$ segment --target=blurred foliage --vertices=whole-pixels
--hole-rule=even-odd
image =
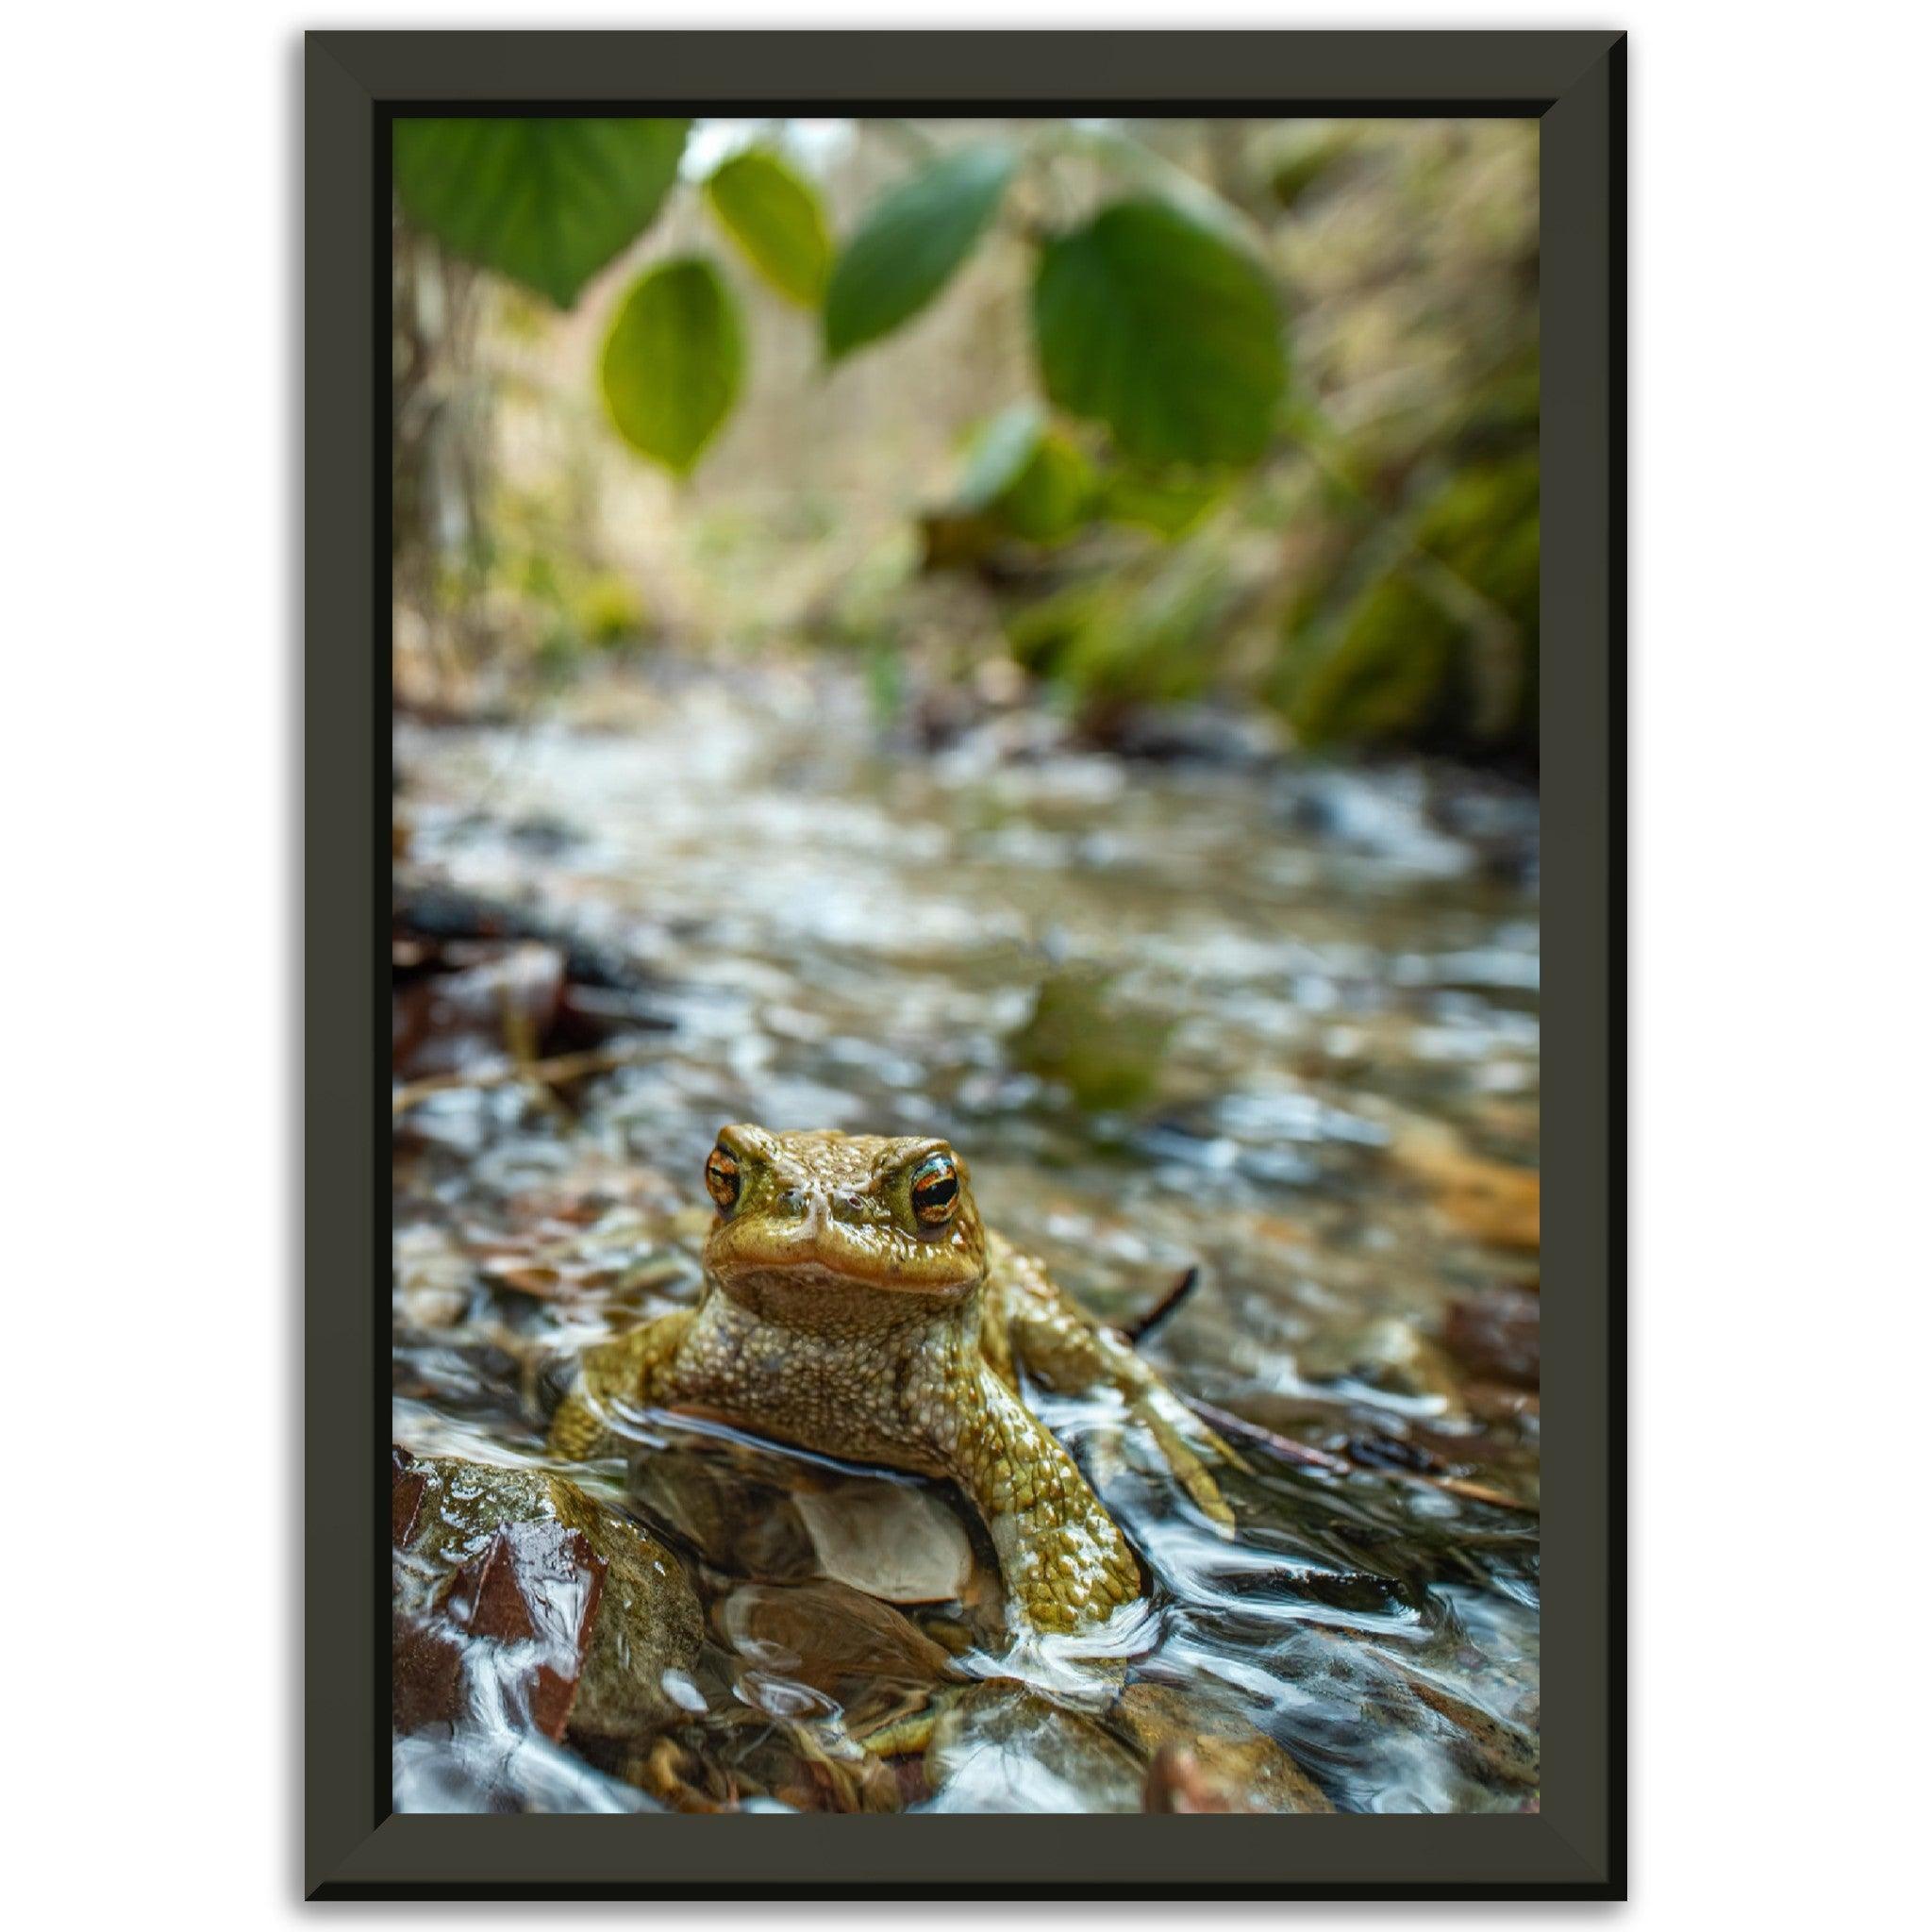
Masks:
[[[675,178],[691,123],[674,120],[403,118],[393,124],[393,170],[397,195],[409,217],[464,258],[496,271],[568,308],[591,278],[651,224]]]
[[[1155,1094],[1171,1040],[1172,1022],[1122,999],[1110,974],[1084,963],[1058,967],[1037,987],[1031,1014],[1008,1042],[1013,1064],[1065,1091],[1084,1112],[1127,1112],[1140,1107]]]
[[[991,222],[1016,165],[1016,155],[1003,144],[974,145],[931,164],[882,200],[868,215],[839,256],[826,291],[824,326],[826,356],[835,360],[903,325],[929,303],[962,264]]]
[[[613,424],[632,447],[679,475],[687,475],[737,400],[743,378],[744,348],[734,308],[718,272],[704,258],[687,258],[661,264],[639,278],[625,300],[606,341],[602,364],[602,391]]]
[[[860,124],[896,144],[900,163],[849,222],[835,221],[826,183],[772,123],[713,160],[682,121],[397,121],[396,548],[399,596],[439,609],[499,592],[523,541],[489,473],[489,391],[473,384],[458,408],[425,373],[474,346],[476,308],[493,290],[495,327],[541,331],[513,290],[568,308],[648,230],[670,229],[669,252],[638,268],[609,308],[597,367],[603,418],[629,449],[680,478],[694,473],[753,388],[768,340],[746,325],[744,304],[762,288],[813,317],[824,368],[863,359],[966,280],[1013,290],[997,326],[1024,332],[1036,391],[985,408],[941,501],[902,487],[921,549],[872,541],[883,562],[857,552],[783,630],[862,647],[880,703],[902,704],[928,659],[958,675],[972,653],[929,642],[946,625],[991,641],[1097,729],[1134,706],[1239,699],[1271,706],[1304,745],[1407,744],[1533,762],[1536,743],[1539,508],[1534,134],[1480,123],[1027,123],[937,140],[932,124]],[[791,495],[713,563],[778,603],[771,548],[839,527],[842,511],[809,491],[809,451],[786,459]],[[646,619],[588,623],[579,582],[609,570],[589,555],[538,595],[540,652],[553,668],[607,635],[644,635]],[[756,277],[725,274],[707,232]],[[977,605],[940,593],[942,580],[971,589]]]
[[[833,258],[833,245],[824,210],[813,189],[776,152],[754,148],[724,161],[706,182],[705,193],[714,213],[758,271],[779,293],[806,308],[816,308],[823,299]]]
[[[1153,463],[1250,463],[1267,448],[1287,369],[1275,292],[1259,261],[1179,209],[1151,200],[1117,203],[1043,249],[1034,291],[1034,322],[1044,385],[1052,401],[1070,414],[1104,424],[1120,454]]]

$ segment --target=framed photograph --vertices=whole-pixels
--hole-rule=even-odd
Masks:
[[[1617,32],[326,33],[307,37],[307,1886],[315,1896],[1622,1897],[1624,1884],[1623,1017],[1624,41]]]

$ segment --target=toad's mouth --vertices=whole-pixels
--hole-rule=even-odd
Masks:
[[[724,1223],[712,1233],[706,1252],[707,1268],[725,1290],[810,1295],[858,1290],[952,1299],[967,1294],[983,1279],[983,1264],[959,1237],[924,1242],[891,1227],[812,1217],[793,1223],[776,1223],[761,1218]]]

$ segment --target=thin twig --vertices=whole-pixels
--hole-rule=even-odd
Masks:
[[[1351,1474],[1357,1466],[1345,1459],[1297,1441],[1197,1398],[1187,1397],[1187,1406],[1222,1431],[1247,1438],[1264,1446],[1278,1458],[1317,1468],[1330,1474]]]
[[[643,1042],[627,1041],[537,1060],[499,1062],[471,1071],[426,1076],[392,1090],[392,1116],[400,1115],[437,1092],[489,1089],[525,1080],[551,1089],[641,1058],[646,1050]]]
[[[1201,1273],[1198,1267],[1191,1266],[1182,1273],[1171,1288],[1149,1309],[1119,1330],[1130,1344],[1137,1346],[1162,1324],[1192,1292],[1199,1283]]]
[[[1540,1514],[1539,1506],[1470,1479],[1357,1461],[1310,1447],[1210,1404],[1188,1397],[1188,1407],[1222,1431],[1253,1440],[1280,1458],[1337,1474],[1364,1474],[1403,1481],[1450,1493],[1465,1500],[1521,1513]]]

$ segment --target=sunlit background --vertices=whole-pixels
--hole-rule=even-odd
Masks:
[[[397,693],[410,708],[501,708],[658,653],[839,655],[869,679],[883,721],[953,731],[999,706],[1041,703],[1103,739],[1144,705],[1234,704],[1304,745],[1424,745],[1523,769],[1535,760],[1537,622],[1537,132],[1533,122],[1227,122],[1130,123],[701,122],[643,153],[636,198],[568,261],[517,254],[523,225],[547,218],[528,185],[608,158],[469,152],[463,124],[401,124],[394,262]],[[595,123],[520,124],[588,144]]]

